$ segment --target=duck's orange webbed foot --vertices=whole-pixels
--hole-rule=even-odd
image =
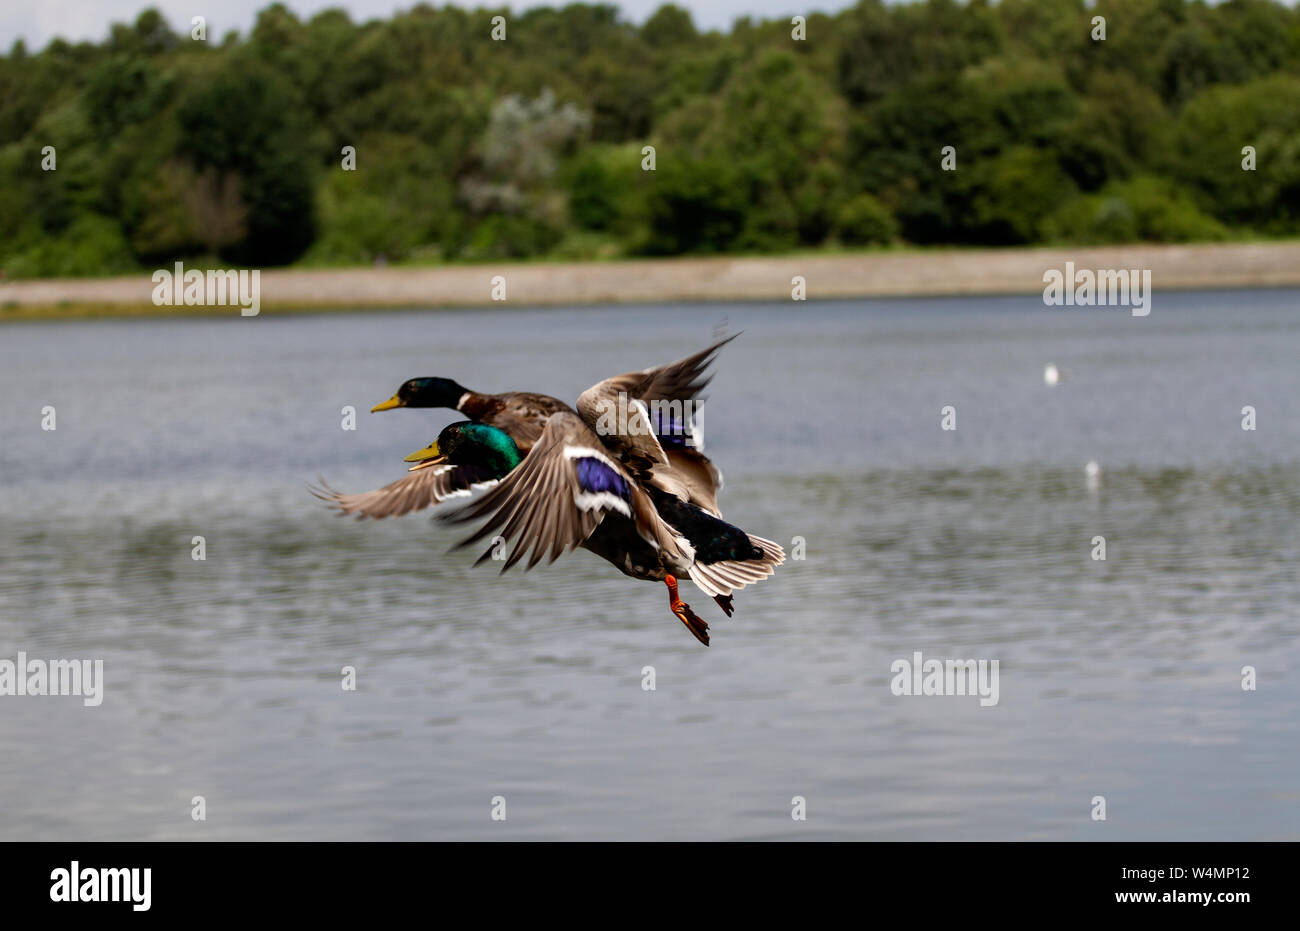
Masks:
[[[710,641],[707,623],[692,611],[689,606],[679,599],[677,580],[672,574],[666,576],[664,581],[668,588],[670,604],[670,608],[674,614],[701,643],[708,647]]]
[[[727,617],[733,616],[733,596],[729,595],[715,595],[714,598],[715,601],[725,613]]]

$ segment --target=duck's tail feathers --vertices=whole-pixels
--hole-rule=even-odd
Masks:
[[[731,560],[709,563],[694,562],[690,570],[690,577],[695,584],[710,597],[730,595],[734,591],[769,577],[785,559],[785,553],[779,544],[751,534],[747,534],[752,545],[763,552],[762,559],[742,560]]]

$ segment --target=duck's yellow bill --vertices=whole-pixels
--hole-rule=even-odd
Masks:
[[[446,456],[440,454],[436,441],[431,445],[405,457],[404,461],[417,463],[408,469],[408,471],[416,471],[446,462]]]
[[[393,397],[371,408],[372,413],[396,408],[402,406],[402,402],[398,396],[394,395]]]
[[[404,461],[411,462],[416,462],[436,458],[441,455],[436,441],[424,448],[404,457]]]

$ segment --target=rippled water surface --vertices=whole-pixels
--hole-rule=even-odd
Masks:
[[[314,315],[19,324],[0,326],[0,657],[102,658],[106,698],[94,709],[73,698],[0,696],[0,839],[666,839],[1300,839],[1300,750],[1296,720],[1300,650],[1300,293],[1265,291],[1158,295],[1147,319],[1105,310],[1047,309],[1035,298]],[[699,591],[683,592],[714,629],[713,647],[701,648],[669,613],[663,586],[631,581],[585,551],[527,574],[471,568],[474,553],[447,553],[454,534],[423,515],[376,523],[334,519],[303,487],[319,475],[347,491],[374,487],[402,474],[401,456],[431,441],[452,411],[365,412],[410,375],[446,375],[479,390],[533,389],[570,399],[599,378],[688,355],[724,325],[745,333],[722,352],[703,418],[710,452],[728,477],[721,501],[728,519],[807,554],[738,597],[729,620]],[[1000,702],[982,709],[976,698],[892,695],[890,663],[913,655],[999,660]],[[1048,361],[1071,375],[1055,389],[1043,384]],[[807,822],[791,821],[792,797],[807,798]],[[340,429],[343,406],[358,408],[356,431]],[[356,667],[358,690],[341,689],[341,667]],[[956,407],[957,430],[939,429],[943,406]],[[1107,798],[1107,821],[1089,818],[1095,795]],[[1244,665],[1257,668],[1258,690],[1242,691]],[[206,798],[207,821],[190,819],[193,796]],[[190,559],[193,536],[206,537],[207,560]],[[1258,430],[1241,430],[1244,406],[1257,409]],[[507,798],[507,821],[490,819],[496,795]],[[56,407],[57,430],[40,429],[44,406]],[[655,666],[657,690],[642,690],[642,667]],[[1107,560],[1090,558],[1096,535],[1106,537]],[[1102,480],[1090,488],[1083,466],[1100,463]]]

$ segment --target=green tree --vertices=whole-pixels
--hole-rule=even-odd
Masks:
[[[308,248],[315,234],[313,166],[305,134],[296,115],[302,112],[302,103],[291,87],[271,69],[251,60],[237,60],[188,95],[179,108],[180,152],[201,172],[210,168],[219,175],[234,174],[248,218],[245,238],[222,249],[223,256],[238,263],[252,265],[279,265],[295,260]]]
[[[657,9],[646,21],[641,30],[641,35],[650,46],[661,49],[684,45],[693,41],[698,37],[690,12],[684,8],[671,4],[665,4]]]
[[[1300,134],[1295,115],[1300,112],[1300,78],[1279,75],[1242,85],[1210,88],[1189,102],[1179,117],[1172,165],[1175,178],[1189,186],[1205,211],[1225,222],[1283,234],[1300,231]],[[1243,149],[1248,146],[1255,150],[1255,170],[1243,170]]]

